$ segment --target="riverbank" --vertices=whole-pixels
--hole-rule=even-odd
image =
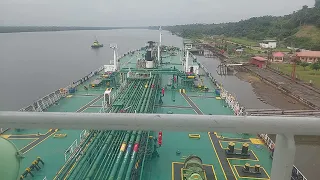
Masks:
[[[235,75],[228,76],[221,76],[217,75],[216,69],[221,63],[219,59],[215,58],[206,58],[198,56],[198,60],[203,64],[214,77],[218,82],[222,83],[223,87],[228,90],[230,94],[235,94],[236,97],[239,103],[247,109],[275,109],[275,108],[291,110],[306,109],[304,110],[311,109],[302,103],[291,97],[283,93],[274,87],[266,83],[256,76],[246,71],[236,68],[237,73],[236,71]],[[296,148],[296,152],[294,164],[309,180],[314,180],[318,179],[318,174],[313,170],[320,166],[320,156],[316,155],[320,153],[320,136],[295,136]],[[275,135],[268,135],[271,139],[275,141]]]
[[[250,83],[253,88],[253,90],[259,100],[276,108],[290,110],[304,110],[311,109],[302,103],[291,97],[286,95],[275,88],[265,83],[257,77],[253,75],[250,73],[243,71],[238,71],[235,75],[241,80]]]
[[[312,69],[310,64],[305,64],[308,66],[304,67],[299,65],[296,65],[296,79],[302,81],[302,83],[310,84],[310,80],[311,81],[313,86],[317,88],[320,88],[320,72]],[[291,76],[292,70],[292,64],[286,63],[273,63],[268,66],[286,75]]]

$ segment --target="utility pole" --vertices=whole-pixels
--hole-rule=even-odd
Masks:
[[[294,56],[292,56],[291,60],[292,64],[292,68],[291,77],[293,82],[295,82],[296,78],[296,64],[297,58],[295,54]]]

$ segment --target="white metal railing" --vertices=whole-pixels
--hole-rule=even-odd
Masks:
[[[111,99],[110,105],[112,102],[113,104],[113,102],[120,93],[124,90],[127,85],[127,80],[125,80],[116,91],[116,92],[112,94]]]
[[[244,114],[244,109],[237,100],[234,95],[233,95],[227,91],[222,87],[223,86],[218,84],[216,80],[212,77],[211,72],[210,74],[206,67],[204,67],[201,63],[200,66],[205,72],[208,76],[212,83],[216,84],[217,86],[220,90],[220,96],[228,105],[233,111],[235,115],[239,116]]]
[[[64,88],[60,89],[57,90],[41,98],[28,106],[25,107],[20,109],[19,111],[34,111],[41,112],[45,110],[49,107],[54,104],[63,97],[64,90],[66,90],[67,95],[69,93],[68,91],[70,88],[79,86],[79,85],[88,80],[97,73],[101,72],[104,68],[104,66],[102,66],[100,67],[94,71],[89,73],[88,75],[71,84]]]
[[[84,130],[80,133],[79,138],[80,138],[79,141],[80,139],[80,144],[84,141],[89,134],[90,133],[86,130]]]
[[[269,149],[270,150],[272,150],[273,149],[275,144],[271,139],[272,138],[269,138],[267,134],[260,134],[258,135],[262,138]]]
[[[64,154],[65,162],[66,162],[71,158],[72,158],[73,155],[76,150],[77,150],[78,146],[78,141],[79,140],[75,139],[72,144],[68,147]]]
[[[43,180],[47,180],[46,175]]]
[[[244,114],[243,110],[243,106],[242,108],[239,103],[236,99],[235,96],[234,96],[227,91],[220,85],[218,85],[218,86],[220,90],[220,94],[221,98],[225,100],[225,101],[228,105],[233,111],[235,115],[240,116],[238,115],[242,115]]]
[[[293,166],[292,174],[291,175],[291,179],[294,180],[307,180],[307,178],[301,173],[296,166]],[[274,147],[275,149],[275,144],[270,137],[266,134],[259,134],[259,135],[264,141],[270,151],[272,151]]]
[[[80,143],[81,145],[88,136],[89,134],[90,133],[86,130],[82,130],[84,131],[80,132],[79,138],[79,142],[78,144],[78,139],[75,139],[72,144],[68,147],[64,154],[65,159],[65,163],[66,162],[74,156],[79,149]]]

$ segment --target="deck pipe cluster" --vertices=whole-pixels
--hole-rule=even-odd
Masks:
[[[77,162],[77,166],[74,168],[71,167],[76,163],[75,161],[80,157],[76,157],[74,158],[69,162],[64,165],[66,166],[57,178],[65,178],[69,176],[70,178],[74,178],[76,176],[81,175],[86,173],[86,171],[87,170],[80,171],[84,166],[85,168],[86,169],[90,168],[83,165],[88,163],[91,164],[91,157],[96,151],[92,151],[95,150],[102,145],[100,144],[105,142],[98,141],[104,138],[102,137],[108,136],[108,131],[103,132],[99,131],[98,131],[94,133],[90,133],[89,137],[84,141],[88,141],[82,144],[84,144],[90,148],[85,149],[85,152],[79,162]],[[117,133],[116,135],[117,139],[121,139],[121,136],[123,136],[123,133]],[[116,112],[120,109],[115,109],[111,112]],[[111,137],[112,139],[113,133],[111,131],[110,139]],[[117,98],[120,98],[120,96],[124,97],[124,93]],[[114,143],[110,145],[116,146],[118,144],[114,144]],[[107,141],[109,145],[110,143],[112,143]],[[87,145],[90,143],[90,146]],[[133,85],[130,86],[133,87]]]
[[[64,171],[60,172],[59,178],[72,179],[77,179],[85,177],[86,180],[97,179],[108,179],[112,180],[115,179],[119,180],[124,179],[130,179],[133,167],[136,161],[137,155],[143,132],[141,131],[116,131],[96,131],[95,133],[91,133],[84,144],[82,157],[77,162],[76,159],[79,159],[80,155],[74,158],[65,165]],[[157,88],[151,88],[151,85],[159,82],[158,74],[149,80],[133,80],[129,85],[127,89],[120,94],[116,100],[125,102],[124,104],[124,108],[130,107],[127,112],[130,113],[148,113],[153,110]],[[122,109],[118,107],[112,107],[110,111],[113,112],[118,112]],[[147,83],[148,88],[144,88]]]

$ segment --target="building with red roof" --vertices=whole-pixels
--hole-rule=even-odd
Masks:
[[[272,58],[272,62],[283,62],[284,58],[284,53],[280,52],[275,52],[271,55],[274,56]]]
[[[320,51],[303,51],[301,52],[297,52],[296,55],[302,63],[303,62],[314,63],[319,61],[320,59]]]
[[[267,64],[267,59],[263,58],[264,57],[254,56],[256,57],[252,57],[250,63],[259,67],[260,68],[266,68]]]

